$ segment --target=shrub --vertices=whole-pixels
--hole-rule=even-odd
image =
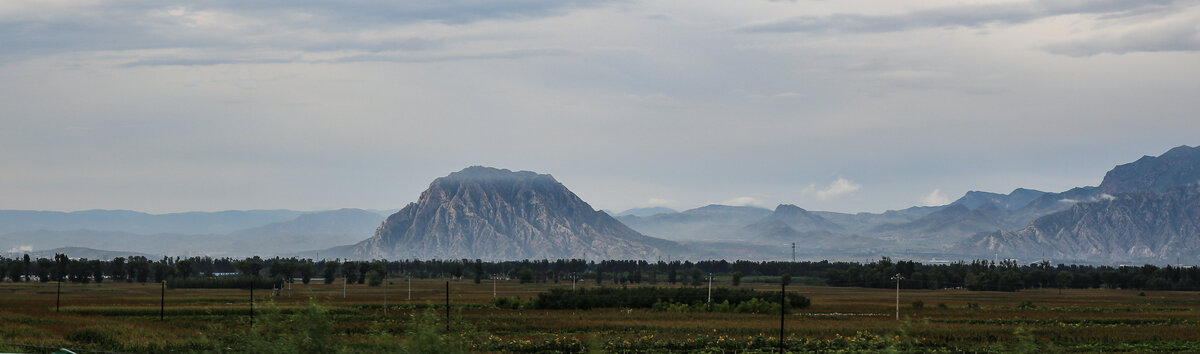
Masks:
[[[1026,300],[1017,305],[1017,308],[1026,310],[1029,309],[1035,309],[1037,306],[1031,302],[1033,301]]]
[[[658,303],[676,303],[688,305],[706,305],[707,289],[701,288],[666,288],[648,287],[626,288],[600,287],[602,288],[585,288],[574,290],[555,288],[538,295],[534,307],[541,309],[579,309],[602,308],[653,308]],[[754,299],[764,302],[779,304],[780,293],[747,289],[712,288],[712,299],[714,304],[726,302],[735,307],[744,302]],[[807,308],[810,304],[810,300],[796,292],[788,292],[786,296],[788,308]]]

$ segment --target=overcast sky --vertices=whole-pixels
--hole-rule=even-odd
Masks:
[[[773,206],[787,202],[810,210],[877,211],[949,202],[971,189],[1006,193],[1017,187],[1054,191],[1098,183],[1110,167],[1200,140],[1200,1],[1054,0],[1010,1],[649,1],[479,0],[339,1],[190,1],[8,0],[0,8],[0,209],[74,210],[127,209],[157,213],[195,210],[262,209],[399,208],[415,200],[433,179],[474,164],[551,174],[599,210],[663,205],[681,210],[711,203]]]

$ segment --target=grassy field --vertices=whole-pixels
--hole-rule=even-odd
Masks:
[[[410,300],[407,279],[390,279],[386,288],[349,284],[343,297],[343,284],[297,284],[276,294],[269,289],[255,291],[255,319],[251,325],[248,290],[166,289],[165,320],[160,320],[160,284],[63,284],[59,312],[56,308],[56,283],[0,283],[0,343],[0,351],[36,352],[61,347],[79,350],[130,352],[172,352],[195,351],[224,352],[369,351],[484,351],[488,352],[589,351],[631,352],[662,351],[752,352],[778,350],[780,316],[763,314],[652,311],[647,309],[545,310],[495,308],[491,282],[450,281],[450,331],[445,331],[445,280],[413,280]],[[894,351],[1007,352],[1020,351],[1079,352],[1200,351],[1200,294],[1192,292],[1117,290],[1031,290],[1009,293],[956,290],[902,290],[900,321],[895,318],[895,290],[794,286],[788,288],[812,299],[812,306],[785,315],[785,347],[790,351]],[[570,284],[518,284],[513,280],[496,284],[496,296],[529,300],[548,288]],[[745,284],[741,286],[778,291],[778,284]]]

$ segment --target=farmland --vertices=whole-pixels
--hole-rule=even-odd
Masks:
[[[158,284],[109,282],[85,284],[62,283],[61,299],[56,296],[58,283],[0,283],[0,343],[0,351],[47,351],[51,348],[123,352],[402,351],[653,351],[778,351],[780,315],[776,314],[692,311],[634,308],[597,308],[586,310],[543,310],[531,308],[532,299],[554,287],[571,287],[570,282],[521,284],[514,280],[495,283],[495,301],[491,281],[449,280],[450,321],[445,322],[446,279],[412,279],[411,299],[407,278],[388,278],[384,286],[329,284],[294,284],[290,290],[257,289],[254,293],[255,316],[251,325],[248,289],[165,289]],[[865,350],[997,352],[1031,350],[1054,351],[1111,351],[1200,350],[1200,292],[1091,289],[1030,289],[1014,292],[954,290],[901,290],[900,320],[895,319],[895,290],[844,287],[792,286],[787,288],[808,297],[813,305],[785,314],[785,348],[790,351]],[[778,292],[780,285],[744,281],[739,287]],[[714,287],[731,287],[719,278]],[[596,287],[593,281],[577,286]]]

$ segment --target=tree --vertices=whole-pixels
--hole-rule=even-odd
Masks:
[[[1061,294],[1061,290],[1072,282],[1074,276],[1069,272],[1064,270],[1058,272],[1055,278],[1056,283],[1059,289],[1059,294]]]
[[[597,285],[598,285],[602,284],[603,276],[603,270],[601,267],[597,266],[596,272],[596,276],[595,280]]]
[[[312,278],[314,265],[311,263],[306,261],[301,263],[297,264],[298,270],[301,276],[302,283],[308,285]]]
[[[251,276],[258,276],[263,266],[262,262],[252,259],[243,259],[245,260],[238,261],[235,265],[236,268],[241,274]]]
[[[341,267],[346,284],[347,283],[355,283],[357,280],[357,265],[353,262],[348,261],[343,263]]]
[[[784,285],[790,285],[791,279],[792,281],[792,276],[788,273],[783,273],[781,276],[781,283]]]
[[[364,284],[366,280],[366,273],[370,271],[372,264],[368,262],[358,262],[358,274],[361,274],[357,279],[357,284]]]
[[[455,262],[450,271],[450,275],[454,278],[457,279],[461,279],[461,278],[463,274],[463,268],[461,264],[456,262]]]
[[[690,272],[691,282],[691,286],[697,286],[701,285],[704,276],[703,272],[698,268],[692,268]]]
[[[732,285],[735,286],[739,286],[743,275],[741,271],[735,271],[732,275]]]
[[[323,261],[323,276],[325,284],[330,284],[334,282],[338,267],[338,263],[334,262]]]
[[[378,262],[371,264],[369,269],[365,275],[368,280],[368,285],[373,287],[378,286],[382,284],[386,277],[387,271],[382,263]]]
[[[111,275],[113,279],[118,281],[126,279],[125,266],[125,257],[117,257],[112,260],[110,271]]]
[[[175,276],[181,278],[187,278],[191,276],[194,272],[192,261],[188,259],[183,259],[175,262]]]
[[[474,263],[474,283],[480,284],[483,277],[484,270],[481,259],[476,259]]]
[[[532,282],[533,278],[533,272],[530,268],[526,267],[521,267],[516,273],[517,278],[518,278],[520,283],[523,284]]]
[[[104,276],[104,263],[99,260],[93,260],[89,262],[89,266],[91,273],[92,278],[94,282],[99,283],[103,282]]]

